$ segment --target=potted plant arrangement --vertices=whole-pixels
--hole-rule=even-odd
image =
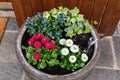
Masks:
[[[96,31],[93,26],[89,24],[88,20],[84,19],[83,15],[79,13],[79,9],[75,7],[74,9],[69,10],[68,8],[60,6],[58,9],[54,8],[49,11],[46,11],[42,13],[38,12],[33,18],[28,17],[19,32],[17,40],[17,44],[16,48],[17,56],[25,71],[28,77],[32,80],[83,80],[89,73],[92,69],[99,57],[99,44],[98,46],[99,40],[98,35]]]

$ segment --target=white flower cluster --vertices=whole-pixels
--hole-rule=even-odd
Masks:
[[[80,52],[79,51],[79,47],[78,46],[74,44],[72,39],[66,39],[68,40],[64,39],[60,39],[59,41],[60,45],[63,45],[69,47],[71,52],[74,53]],[[61,54],[65,56],[69,54],[69,49],[65,47],[66,48],[62,48],[61,50]],[[76,56],[72,55],[69,57],[69,61],[72,63],[75,63],[76,61]],[[81,56],[82,61],[86,62],[88,59],[88,57],[84,52]]]

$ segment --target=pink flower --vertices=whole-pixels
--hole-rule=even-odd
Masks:
[[[46,42],[45,45],[46,48],[50,49],[54,49],[56,46],[54,42]]]
[[[41,41],[44,45],[47,41],[48,43],[48,38],[44,37],[44,39],[43,37]]]
[[[33,56],[35,60],[40,60],[40,54],[36,53],[33,55]]]
[[[32,43],[36,40],[36,36],[32,36],[28,41],[28,45],[32,45]]]
[[[26,54],[28,51],[28,49],[25,49]]]
[[[43,34],[42,33],[38,33],[36,36],[37,39],[41,39],[43,36]]]
[[[37,41],[34,43],[34,47],[36,48],[40,48],[41,46],[41,42]]]
[[[49,49],[51,45],[51,43],[49,42],[47,42],[43,45],[45,45],[45,47]]]
[[[50,49],[54,49],[56,46],[54,42],[50,42]]]

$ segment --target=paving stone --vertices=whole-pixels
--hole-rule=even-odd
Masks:
[[[16,38],[15,40],[16,36],[16,33],[5,32],[5,33],[2,40],[0,47],[0,62],[13,63],[18,63],[17,56],[16,58],[15,46],[15,42]]]
[[[101,52],[100,57],[98,61],[97,66],[111,67],[113,67],[113,61],[112,52],[111,48],[110,41],[111,38],[106,38],[108,37],[104,38],[104,39],[100,41],[100,54]]]
[[[22,71],[23,73],[22,66],[21,68],[20,64],[16,63],[15,64],[11,63],[4,63],[0,62],[0,80],[21,80],[22,76]]]
[[[12,4],[9,2],[0,2],[0,9],[3,9],[5,10],[8,9],[6,10],[13,9]]]
[[[115,50],[116,55],[117,63],[120,69],[120,37],[113,37],[113,42]]]
[[[120,80],[120,70],[116,70],[106,69],[94,69],[86,79],[87,80]]]
[[[14,11],[0,11],[0,17],[10,17],[15,18],[15,16]]]
[[[9,18],[9,20],[7,24],[6,30],[8,30],[13,31],[18,30],[18,26],[17,22],[15,18]]]

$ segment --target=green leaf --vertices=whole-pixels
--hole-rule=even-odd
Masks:
[[[99,23],[95,20],[94,20],[93,24],[97,25]]]
[[[44,54],[43,60],[44,59],[49,60],[51,58],[49,54]]]
[[[31,54],[34,50],[35,49],[31,46],[30,47],[29,45],[28,50]]]
[[[77,28],[77,34],[81,34],[82,32],[83,31],[79,28],[78,30]]]
[[[84,63],[80,63],[80,67],[84,67],[86,65]]]
[[[56,52],[52,52],[51,56],[54,58],[57,58],[57,53]]]
[[[87,33],[91,32],[91,28],[88,26],[86,27],[85,28],[85,33]]]
[[[60,64],[59,63],[59,61],[55,59],[50,59],[50,61],[48,61],[49,66],[52,66]]]
[[[30,58],[28,58],[28,62],[29,64],[32,63],[32,59]]]
[[[72,17],[74,18],[71,18],[70,23],[71,21],[74,25],[76,21],[76,18]]]
[[[28,52],[27,51],[26,56],[28,59],[31,58],[31,54]]]
[[[59,10],[62,10],[63,8],[63,6],[58,7]]]
[[[68,30],[65,36],[70,37],[72,37],[74,35],[73,30]]]
[[[44,11],[46,12],[43,12],[43,17],[48,19],[50,15],[48,11]]]
[[[22,45],[22,49],[26,49],[28,47],[26,47]]]
[[[36,65],[37,64],[37,60],[33,60],[33,65]]]
[[[37,67],[39,68],[37,69],[43,69],[47,66],[46,65],[45,61],[41,61],[43,62],[39,63]]]
[[[79,10],[76,6],[74,9],[70,10],[70,13],[73,15],[71,16],[76,16],[79,12]]]
[[[84,15],[80,14],[78,14],[77,19],[77,21],[84,21]]]

